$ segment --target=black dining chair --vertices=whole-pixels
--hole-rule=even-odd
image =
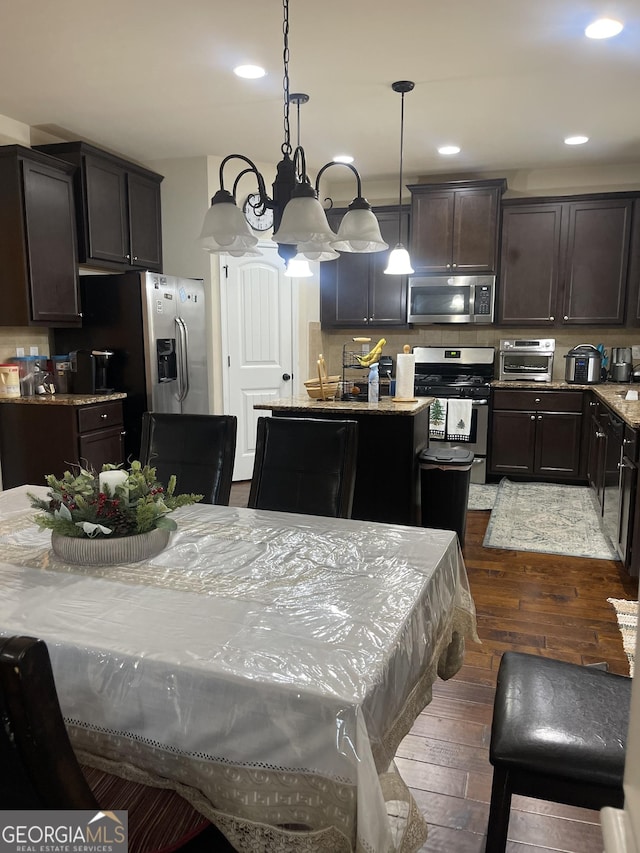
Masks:
[[[490,744],[490,761],[494,769],[485,853],[505,853],[512,795],[515,794],[598,810],[606,806],[622,807],[626,740],[629,721],[632,679],[599,669],[523,653],[506,652],[502,657],[498,672]]]
[[[257,420],[256,450],[248,506],[252,508],[347,518],[351,517],[356,475],[358,425],[356,421],[307,418],[262,417]]]
[[[233,853],[234,849],[211,823],[174,791],[143,785],[79,764],[68,737],[58,699],[47,646],[43,641],[32,637],[15,636],[0,639],[0,807],[5,810],[68,809],[97,810],[128,810],[129,853],[169,853],[180,850],[186,853],[204,853],[212,850]]]
[[[228,415],[205,415],[144,412],[142,422],[141,462],[156,468],[158,478],[165,486],[171,474],[176,474],[176,493],[192,493],[204,495],[203,503],[228,505],[230,496],[236,444],[237,417]]]

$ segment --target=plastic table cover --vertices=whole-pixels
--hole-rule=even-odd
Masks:
[[[148,562],[111,567],[70,566],[59,562],[50,548],[50,531],[37,529],[26,492],[46,494],[45,487],[21,487],[0,493],[0,634],[34,635],[47,641],[62,709],[80,760],[127,777],[177,789],[225,832],[238,851],[264,849],[384,853],[418,849],[425,839],[424,823],[392,763],[397,746],[429,699],[436,676],[449,677],[461,666],[465,636],[476,640],[474,607],[457,539],[452,532],[219,506],[195,505],[174,512],[178,526],[166,550]]]

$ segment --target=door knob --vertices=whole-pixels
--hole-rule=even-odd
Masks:
[[[282,378],[284,381],[288,381],[291,379],[291,375],[288,373],[283,373]]]

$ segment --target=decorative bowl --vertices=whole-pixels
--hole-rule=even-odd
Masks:
[[[52,548],[57,557],[64,562],[72,564],[109,566],[142,561],[158,554],[167,546],[171,530],[155,528],[146,533],[114,538],[100,538],[68,537],[52,532]]]

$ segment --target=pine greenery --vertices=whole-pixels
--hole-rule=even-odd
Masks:
[[[165,487],[157,481],[155,468],[133,461],[128,471],[118,465],[104,464],[101,471],[124,470],[127,475],[126,483],[116,486],[113,495],[108,485],[102,493],[99,486],[99,475],[80,467],[75,471],[66,471],[60,480],[51,474],[44,477],[49,488],[46,500],[28,493],[32,507],[41,511],[34,519],[41,528],[48,528],[62,536],[92,538],[122,537],[149,532],[155,528],[176,529],[177,525],[168,515],[173,509],[203,500],[203,495],[187,494],[175,495],[176,478],[173,474]]]

